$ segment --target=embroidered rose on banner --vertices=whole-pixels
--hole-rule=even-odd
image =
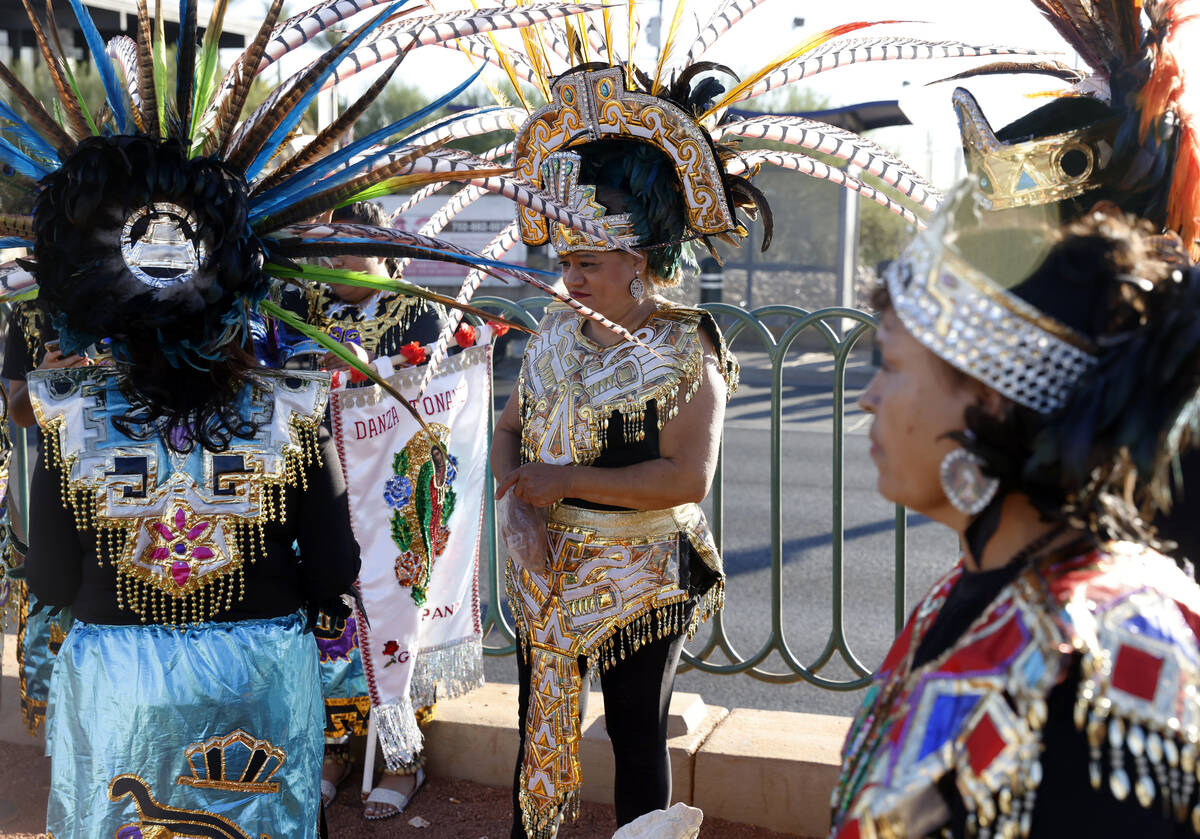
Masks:
[[[385,668],[394,664],[401,664],[407,662],[409,658],[409,653],[406,649],[402,649],[398,641],[394,640],[387,640],[382,649],[382,653],[386,660],[383,665]]]
[[[412,498],[413,488],[412,482],[405,475],[395,475],[386,482],[384,490],[384,499],[392,509],[400,510],[409,504]]]
[[[383,490],[384,498],[394,511],[391,522],[391,531],[394,542],[400,550],[394,568],[398,584],[409,589],[416,605],[423,605],[434,561],[446,548],[450,534],[448,523],[453,513],[457,496],[451,486],[457,477],[457,460],[445,451],[450,431],[446,426],[434,423],[428,427],[441,443],[435,446],[424,431],[418,431],[393,459],[393,476],[386,481]]]

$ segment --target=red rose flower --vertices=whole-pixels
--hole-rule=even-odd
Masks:
[[[388,640],[383,647],[383,653],[390,656],[395,654],[399,648],[397,641],[393,640]]]
[[[464,349],[474,346],[476,339],[476,330],[471,324],[463,323],[458,328],[455,333],[455,339],[458,345]]]
[[[409,364],[418,365],[424,363],[427,359],[427,351],[423,346],[414,341],[400,347],[400,353],[406,360]]]
[[[489,325],[491,326],[493,333],[496,338],[499,338],[503,336],[509,331],[510,327],[506,324],[493,321],[489,321]]]

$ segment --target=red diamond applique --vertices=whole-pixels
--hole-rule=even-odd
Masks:
[[[972,771],[977,775],[981,774],[1004,749],[1006,744],[992,720],[990,714],[985,714],[968,737],[966,741],[966,747]]]
[[[861,839],[861,832],[858,820],[856,819],[840,827],[836,835],[836,839]]]
[[[1126,693],[1147,701],[1153,701],[1157,688],[1159,678],[1163,665],[1162,658],[1127,644],[1122,644],[1118,650],[1113,671],[1113,687]]]

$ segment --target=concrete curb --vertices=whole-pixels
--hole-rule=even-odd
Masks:
[[[725,708],[704,705],[697,694],[676,693],[672,698],[669,747],[673,774],[673,800],[701,808],[708,816],[802,836],[825,836],[829,829],[829,800],[840,769],[840,750],[849,726],[850,718],[797,713]],[[517,686],[490,683],[467,697],[438,703],[436,717],[426,731],[427,759],[432,773],[503,787],[512,784],[517,748]],[[603,724],[603,702],[598,690],[589,699],[580,751],[584,800],[607,802],[612,798],[613,759]]]

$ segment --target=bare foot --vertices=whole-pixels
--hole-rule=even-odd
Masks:
[[[416,788],[416,775],[394,775],[384,774],[376,787],[396,792],[402,795],[407,799],[411,798]],[[365,802],[365,817],[376,819],[383,818],[394,814],[399,811],[390,804],[379,802]]]

